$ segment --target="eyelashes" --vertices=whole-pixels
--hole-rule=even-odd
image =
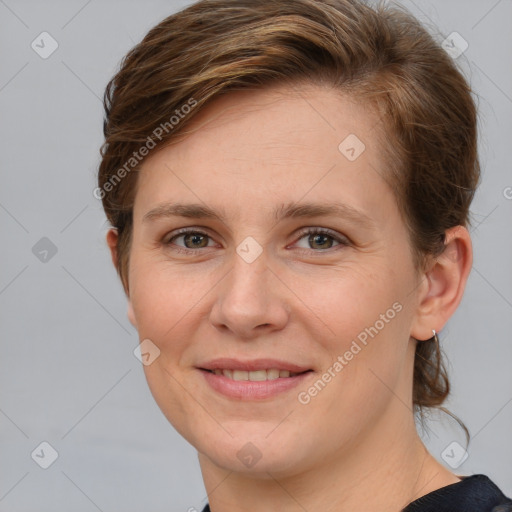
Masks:
[[[213,247],[208,244],[208,239],[212,241],[212,237],[207,233],[196,228],[184,228],[176,233],[165,241],[162,241],[163,245],[167,248],[182,254],[198,255],[202,250]],[[350,246],[350,242],[347,238],[325,228],[308,228],[300,233],[294,244],[302,240],[307,237],[306,244],[317,245],[325,245],[325,241],[331,240],[338,244],[325,248],[299,248],[299,252],[308,253],[323,253],[328,252],[330,253],[338,247]],[[185,240],[188,236],[189,241],[195,241],[199,243],[196,247],[184,247],[175,243],[176,240],[182,238]],[[206,245],[203,244],[206,239]]]

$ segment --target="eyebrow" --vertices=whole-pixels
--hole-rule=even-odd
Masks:
[[[376,228],[374,221],[367,215],[353,207],[342,203],[288,203],[274,209],[272,216],[276,222],[280,221],[287,218],[309,218],[323,216],[334,216],[344,218],[349,220],[363,228],[371,230]],[[148,222],[162,218],[176,217],[174,216],[198,219],[213,219],[225,223],[226,216],[223,210],[217,212],[209,207],[198,203],[182,204],[184,203],[163,203],[148,211],[143,217],[142,222]]]

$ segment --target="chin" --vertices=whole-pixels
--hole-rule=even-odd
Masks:
[[[224,432],[217,436],[207,436],[204,431],[197,433],[197,442],[191,442],[201,454],[217,466],[232,472],[249,475],[254,478],[267,479],[279,476],[291,476],[306,469],[307,463],[311,464],[313,453],[308,453],[307,448],[304,444],[303,436],[295,438],[278,429],[269,435],[269,428],[262,432],[261,425],[258,432],[256,428],[251,429],[248,424],[245,429],[238,423],[239,435],[233,432],[233,437]]]
[[[207,457],[215,465],[227,471],[246,475],[256,479],[269,480],[275,477],[282,477],[291,476],[296,473],[300,472],[300,462],[293,459],[285,452],[271,454],[267,453],[261,453],[260,458],[255,458],[252,463],[249,458],[249,445],[241,449],[247,451],[242,458],[247,460],[247,462],[241,462],[238,457],[240,450],[234,450],[227,454],[216,449],[214,451],[209,446],[207,452],[203,452],[203,456]]]

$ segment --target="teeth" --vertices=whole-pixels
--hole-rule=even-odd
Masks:
[[[267,380],[274,380],[278,378],[279,378],[279,373],[280,373],[278,369],[269,369],[271,370],[267,370]]]
[[[245,380],[245,381],[249,380],[249,372],[246,371],[234,370],[233,371],[232,379],[236,381],[238,381]]]
[[[285,378],[292,377],[299,374],[287,370],[271,369],[266,370],[248,371],[224,369],[216,369],[212,371],[217,375],[222,375],[236,381],[257,381],[274,380],[278,378]]]

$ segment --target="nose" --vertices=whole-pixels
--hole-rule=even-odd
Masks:
[[[268,266],[268,261],[264,250],[261,255],[250,263],[244,260],[238,253],[234,252],[231,264],[231,268],[215,289],[217,294],[210,315],[210,321],[217,329],[230,332],[239,339],[249,340],[276,330],[281,330],[287,324],[290,309],[289,300],[291,293],[279,278],[276,271]]]

